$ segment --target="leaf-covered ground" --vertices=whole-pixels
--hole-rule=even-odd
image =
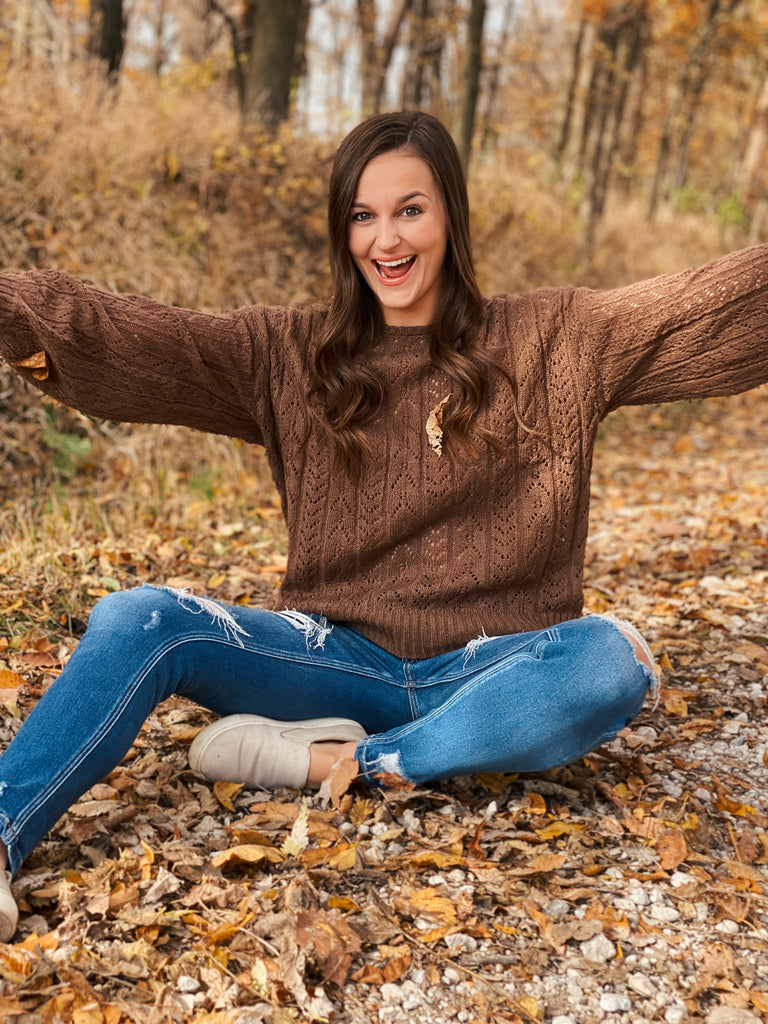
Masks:
[[[597,454],[586,594],[589,608],[630,618],[644,630],[664,670],[661,695],[618,740],[577,764],[542,777],[486,776],[462,778],[423,789],[371,792],[355,783],[344,793],[257,792],[201,782],[186,767],[188,745],[207,715],[183,700],[172,700],[151,717],[122,764],[76,804],[28,860],[14,885],[24,915],[14,943],[0,947],[0,1019],[24,1024],[96,1024],[192,1022],[287,1024],[291,1021],[387,1022],[642,1022],[737,1024],[768,1019],[768,614],[765,598],[768,575],[768,406],[763,394],[728,401],[622,412],[611,418]],[[191,586],[226,601],[270,602],[284,564],[285,534],[269,492],[254,483],[249,503],[242,469],[239,483],[219,480],[177,514],[173,485],[150,523],[127,534],[115,530],[108,497],[97,498],[103,528],[62,549],[50,537],[23,567],[9,546],[0,556],[0,672],[3,743],[59,670],[82,632],[89,607],[103,592],[147,580]]]

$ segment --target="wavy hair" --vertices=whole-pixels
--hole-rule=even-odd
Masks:
[[[451,383],[451,398],[442,423],[446,447],[453,458],[460,451],[477,454],[476,437],[481,437],[498,448],[494,435],[473,423],[484,399],[494,361],[473,342],[473,330],[480,321],[482,301],[472,261],[466,181],[457,149],[448,131],[437,118],[421,111],[377,114],[361,123],[343,140],[335,156],[329,183],[328,223],[333,291],[328,316],[310,364],[310,399],[316,415],[332,435],[338,460],[356,475],[371,452],[365,427],[384,401],[384,383],[356,357],[370,345],[383,325],[382,313],[375,296],[355,264],[349,249],[349,228],[360,175],[371,159],[397,149],[422,158],[431,170],[446,214],[447,241],[441,296],[432,326],[430,354],[433,366],[445,372]]]

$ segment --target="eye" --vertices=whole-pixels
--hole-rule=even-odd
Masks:
[[[418,215],[423,212],[421,207],[417,205],[412,204],[404,208],[402,212],[404,216],[409,217],[413,217]]]
[[[367,221],[371,218],[372,214],[368,211],[360,210],[352,213],[351,219],[353,223],[363,223]]]

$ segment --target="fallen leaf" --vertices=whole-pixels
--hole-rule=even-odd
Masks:
[[[346,793],[352,783],[358,777],[358,762],[353,758],[340,758],[334,764],[329,774],[320,787],[319,794],[320,799],[325,807],[329,802],[333,807],[338,808],[341,797]]]
[[[42,381],[46,380],[49,375],[49,367],[47,355],[45,351],[38,351],[32,355],[21,360],[10,363],[14,367],[32,370],[32,376],[36,379]]]
[[[346,981],[353,959],[362,947],[359,937],[350,927],[348,922],[338,910],[299,910],[296,921],[296,939],[299,946],[315,963],[324,979],[332,982],[341,987]]]
[[[243,784],[223,781],[216,781],[213,786],[213,791],[216,798],[221,805],[226,809],[230,811],[235,811],[233,800],[243,788]]]
[[[688,847],[682,831],[675,829],[668,829],[658,839],[655,846],[655,850],[662,868],[667,871],[674,871],[685,861],[688,855]]]
[[[535,857],[526,864],[526,869],[531,872],[538,873],[545,873],[555,871],[562,867],[566,863],[567,859],[565,855],[553,853],[542,853]]]
[[[291,832],[282,844],[281,849],[282,853],[286,856],[297,856],[307,847],[309,840],[308,832],[309,810],[306,800],[303,799],[300,810],[294,822]]]
[[[251,864],[256,864],[265,861],[272,863],[278,863],[283,860],[283,856],[277,849],[267,846],[251,844],[235,845],[217,853],[211,858],[211,862],[214,867],[219,867],[235,862]]]

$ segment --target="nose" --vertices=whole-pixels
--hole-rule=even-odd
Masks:
[[[400,237],[396,221],[390,218],[380,218],[378,226],[377,242],[380,249],[387,250],[393,250],[400,243]]]

